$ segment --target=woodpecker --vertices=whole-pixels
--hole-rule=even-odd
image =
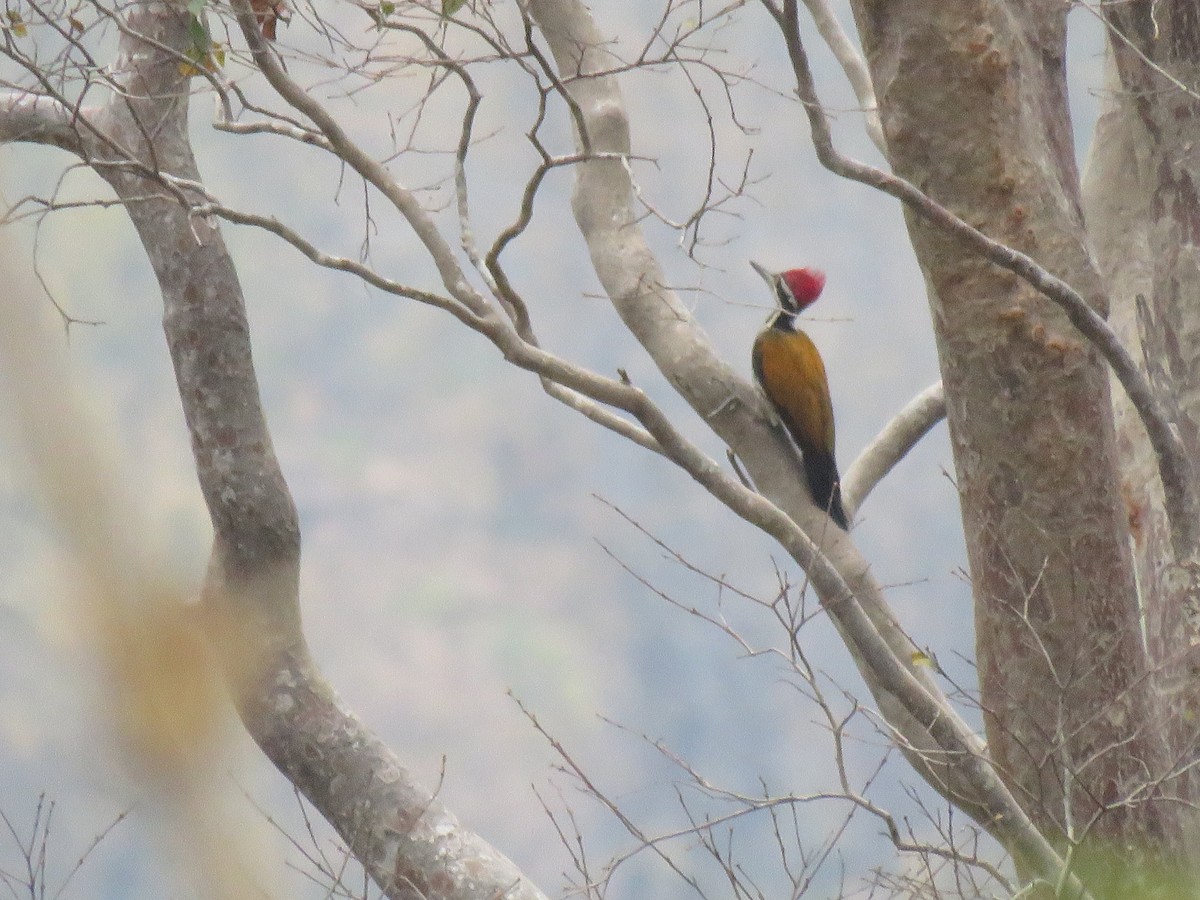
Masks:
[[[755,340],[752,359],[754,374],[761,388],[802,454],[810,492],[816,505],[824,509],[842,530],[848,530],[848,521],[842,502],[835,453],[835,430],[832,406],[825,369],[819,352],[811,339],[797,324],[798,314],[818,299],[825,285],[825,273],[811,268],[800,268],[774,273],[751,261],[752,268],[766,281],[779,305]]]

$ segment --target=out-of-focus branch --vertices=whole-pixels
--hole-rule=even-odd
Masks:
[[[945,400],[941,380],[916,395],[876,436],[863,450],[849,468],[841,483],[844,503],[855,512],[872,490],[891,470],[945,415]]]
[[[0,143],[17,142],[27,142],[51,145],[77,154],[81,152],[81,145],[73,111],[64,104],[51,97],[19,91],[7,91],[0,95]]]
[[[60,620],[71,623],[73,645],[94,654],[106,678],[101,686],[91,685],[81,694],[96,699],[95,717],[117,742],[130,776],[139,780],[153,809],[167,815],[156,819],[173,856],[183,846],[193,855],[186,868],[204,881],[196,890],[215,900],[234,900],[262,892],[255,842],[239,834],[212,785],[213,764],[221,755],[226,703],[220,675],[182,604],[189,589],[170,574],[173,568],[148,536],[153,533],[131,497],[138,494],[132,483],[126,483],[107,450],[104,426],[72,382],[72,363],[62,346],[62,333],[45,327],[34,291],[4,264],[8,253],[0,252],[0,386],[15,448],[29,468],[20,486],[36,494],[60,540],[59,553],[72,574],[70,595]]]
[[[833,173],[875,188],[904,202],[910,209],[995,264],[1015,274],[1061,308],[1075,327],[1101,352],[1137,410],[1156,453],[1170,522],[1175,553],[1180,561],[1189,561],[1200,555],[1200,506],[1193,469],[1180,435],[1139,368],[1112,329],[1077,291],[1025,254],[991,238],[944,207],[908,181],[843,155],[834,147],[828,121],[817,95],[813,76],[799,31],[797,0],[782,0],[782,7],[773,0],[761,0],[783,33],[797,82],[797,93],[807,115],[818,160]]]

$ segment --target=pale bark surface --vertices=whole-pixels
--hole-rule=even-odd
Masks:
[[[1096,354],[1057,309],[1027,287],[910,214],[909,229],[927,279],[941,363],[975,597],[978,665],[990,750],[1043,828],[1074,836],[1090,826],[1092,835],[1156,843],[1173,831],[1172,812],[1147,803],[1131,813],[1120,801],[1145,789],[1146,773],[1166,773],[1168,756],[1155,730],[1154,697],[1147,689],[1123,502],[1116,481],[1117,460],[1107,375]],[[1032,256],[1104,310],[1108,299],[1088,248],[1072,148],[1064,69],[1066,7],[1056,3],[864,3],[854,6],[874,77],[892,164],[898,173],[986,233]],[[1103,751],[1119,743],[1128,751],[1119,755]]]
[[[1195,349],[1200,339],[1200,192],[1200,97],[1200,20],[1195,3],[1170,1],[1156,4],[1106,4],[1105,13],[1113,36],[1106,59],[1106,88],[1097,133],[1085,166],[1084,191],[1087,215],[1100,267],[1112,289],[1112,323],[1169,407],[1193,461],[1200,455],[1200,375]],[[1199,696],[1195,684],[1197,638],[1200,633],[1194,568],[1173,555],[1163,512],[1162,490],[1155,473],[1155,458],[1125,396],[1114,396],[1123,494],[1146,621],[1147,642],[1158,680],[1170,709],[1167,728],[1173,753],[1184,759],[1196,755]],[[1195,776],[1191,774],[1188,795],[1195,795]]]

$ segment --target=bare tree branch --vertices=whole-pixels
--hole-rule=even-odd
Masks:
[[[10,91],[0,95],[0,143],[15,142],[30,142],[50,145],[76,153],[80,152],[81,147],[73,111],[55,98],[18,91]]]
[[[411,192],[399,184],[381,163],[374,159],[353,141],[332,115],[300,85],[293,80],[262,35],[249,0],[235,0],[234,6],[240,27],[253,55],[254,60],[270,84],[286,102],[313,122],[341,158],[362,177],[384,195],[403,216],[430,254],[448,291],[474,315],[480,317],[490,315],[488,304],[469,284],[450,247],[431,218]]]
[[[880,153],[886,156],[887,148],[871,76],[865,61],[845,32],[828,0],[803,0],[820,34],[842,67],[864,113],[867,134]]]
[[[0,111],[0,140],[29,140],[71,148],[112,185],[142,237],[164,295],[164,321],[216,537],[204,604],[250,732],[276,764],[313,799],[388,892],[397,897],[444,896],[541,896],[505,859],[460,826],[336,697],[309,657],[297,612],[299,525],[261,413],[240,286],[216,225],[220,218],[271,233],[319,266],[342,271],[388,294],[435,306],[491,341],[508,361],[537,375],[548,393],[591,419],[674,462],[727,507],[777,540],[803,569],[877,700],[889,736],[926,780],[1050,881],[1074,884],[1069,865],[1038,832],[997,772],[1009,763],[986,748],[954,708],[891,612],[865,558],[808,496],[799,459],[749,383],[717,357],[710,342],[664,277],[639,228],[648,211],[698,244],[699,218],[717,207],[752,183],[747,161],[740,184],[725,185],[717,162],[720,104],[710,103],[708,76],[715,73],[739,128],[730,93],[740,76],[712,65],[700,29],[749,1],[733,0],[716,10],[688,0],[669,0],[634,59],[618,59],[623,42],[602,40],[580,0],[522,0],[506,12],[514,43],[502,32],[496,7],[482,2],[459,22],[434,0],[386,5],[355,3],[377,26],[360,48],[329,25],[330,53],[298,52],[265,44],[251,4],[238,0],[239,24],[267,81],[289,108],[279,113],[253,107],[240,87],[216,71],[196,71],[181,9],[107,13],[121,35],[121,61],[104,75],[83,74],[80,82],[107,93],[102,107],[72,103],[73,89],[40,82]],[[500,263],[505,246],[529,235],[535,200],[560,166],[576,175],[573,209],[600,280],[620,315],[668,380],[743,461],[761,493],[728,475],[623,374],[607,378],[540,347],[525,301]],[[359,260],[325,251],[293,224],[224,204],[201,183],[186,137],[189,77],[202,74],[218,93],[217,129],[236,134],[262,133],[319,148],[363,179],[365,235]],[[708,120],[699,210],[683,219],[639,190],[617,75],[678,66]],[[481,141],[474,118],[487,82],[477,72],[498,61],[529,80],[538,107],[527,140],[537,154],[510,221],[489,243],[477,234],[468,192],[468,156]],[[1085,301],[1026,257],[988,241],[906,182],[836,154],[797,37],[795,0],[762,0],[788,37],[798,81],[825,165],[892,194],[1039,287]],[[301,82],[305,65],[333,66],[334,76],[317,86],[374,80],[412,67],[422,94],[387,120],[394,152],[381,158]],[[932,850],[846,776],[840,741],[845,721],[823,706],[837,746],[841,791],[765,799],[719,790],[685,766],[701,791],[767,813],[834,795],[880,818],[898,850],[922,855],[915,881],[934,879],[939,858],[961,860],[952,835]],[[848,469],[843,488],[853,508],[943,414],[944,404],[937,385],[913,399]],[[371,263],[375,189],[400,212],[440,271],[442,285],[430,291]],[[458,105],[460,83],[467,95],[454,138],[433,148],[447,161],[429,189],[403,187],[392,173],[400,154],[429,152],[422,138],[447,95]],[[870,137],[885,149],[867,67],[824,0],[805,0],[866,109]],[[744,812],[706,820],[680,796],[691,827],[664,830],[664,838],[693,835],[729,877],[733,894],[752,896],[758,889],[713,829]],[[576,153],[551,152],[563,134],[541,135],[563,120],[561,99],[576,134]],[[455,869],[461,860],[486,866],[489,880],[472,894]],[[773,609],[799,652],[795,611]],[[488,44],[481,53],[461,55],[455,34]],[[581,846],[576,859],[589,891],[594,887]],[[234,121],[236,104],[262,118],[250,123]],[[799,894],[810,860],[804,858],[792,881]],[[315,721],[327,742],[304,744]],[[13,57],[33,76],[34,52]],[[1143,796],[1131,789],[1120,802],[1131,807]],[[1160,454],[1164,485],[1173,461]],[[331,785],[350,781],[355,789],[339,794]],[[1001,872],[966,856],[995,878]],[[346,96],[368,88],[351,83]]]
[[[843,501],[855,512],[874,488],[891,470],[945,415],[945,398],[940,380],[916,395],[875,437],[861,452],[842,479]]]
[[[187,138],[188,74],[177,62],[189,39],[187,12],[168,4],[140,3],[131,7],[122,25],[118,61],[113,70],[118,89],[79,131],[83,155],[120,196],[141,238],[164,295],[164,323],[196,457],[197,471],[215,529],[215,544],[205,591],[204,616],[220,653],[246,727],[267,755],[331,822],[384,891],[392,897],[439,896],[478,900],[500,896],[541,900],[543,895],[504,857],[459,824],[434,795],[419,786],[391,752],[340,702],[310,659],[300,625],[298,605],[299,530],[295,508],[276,459],[261,407],[241,289],[222,237],[203,211],[207,201]]]
[[[579,412],[593,421],[658,454],[663,452],[659,442],[644,429],[592,399],[594,394],[602,385],[615,385],[615,382],[575,369],[573,376],[564,376],[561,373],[571,367],[561,360],[554,359],[559,377],[572,377],[576,382],[589,385],[585,391],[569,388],[562,382],[544,374],[552,357],[523,356],[518,343],[503,327],[485,327],[460,305],[445,297],[416,289],[380,274],[363,263],[341,256],[327,254],[303,237],[294,229],[275,218],[233,209],[211,199],[192,207],[193,216],[215,215],[233,223],[256,227],[278,236],[319,266],[352,274],[371,285],[394,296],[415,300],[447,311],[469,327],[487,334],[502,348],[508,345],[515,361],[542,376],[542,384],[549,395]]]

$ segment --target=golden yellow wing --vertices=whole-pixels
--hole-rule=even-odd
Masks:
[[[832,455],[835,447],[835,426],[826,373],[820,354],[810,338],[803,331],[787,332],[776,329],[767,329],[755,341],[753,359],[755,374],[766,395],[781,417],[800,449],[819,448]]]
[[[827,511],[840,527],[847,529],[849,524],[842,503],[835,454],[835,431],[832,405],[823,361],[811,339],[801,331],[786,331],[771,327],[759,335],[753,348],[753,368],[760,385],[802,454],[810,492],[816,504]]]

